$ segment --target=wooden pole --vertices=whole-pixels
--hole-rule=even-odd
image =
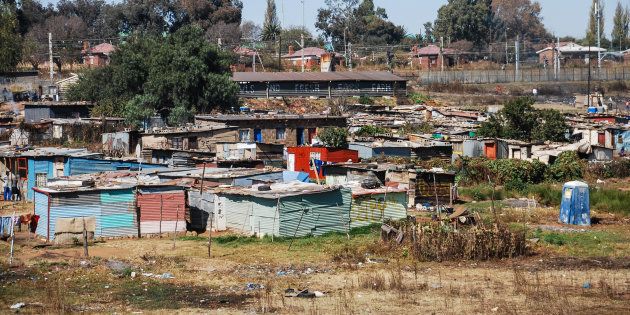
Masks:
[[[495,192],[495,184],[490,180],[490,176],[488,174],[488,180],[491,186],[492,186],[491,205],[491,208],[496,224],[497,218],[494,202]]]
[[[12,217],[11,218],[10,228],[11,226],[10,232],[11,240],[10,249],[9,266],[13,265],[12,264],[14,249],[14,242],[15,236],[14,232],[15,212],[14,210]]]
[[[311,158],[311,162],[313,166],[313,169],[316,175],[317,184],[320,185],[319,171],[318,171],[315,163],[315,159],[313,158]]]
[[[301,222],[303,218],[303,216],[306,211],[303,209],[302,213],[300,217],[300,219],[296,228],[294,232],[294,234],[291,240],[289,245],[288,250],[290,250],[293,242],[297,234],[297,232],[301,224]]]
[[[161,239],[162,235],[162,227],[163,209],[163,197],[164,196],[160,195],[160,213],[159,230],[159,236]]]
[[[441,210],[440,210],[438,194],[437,192],[436,177],[435,173],[433,173],[433,177],[434,189],[436,200],[436,207],[438,215],[438,216],[441,215]]]
[[[174,250],[176,245],[177,229],[178,225],[179,213],[180,206],[178,204],[176,212],[176,216],[175,227],[173,235],[173,248]]]
[[[210,215],[210,224],[208,242],[208,257],[211,258],[212,237],[212,232],[214,216],[214,210]]]
[[[83,244],[84,252],[84,257],[89,257],[88,250],[88,236],[86,226],[85,219],[83,216],[83,240],[84,246]]]

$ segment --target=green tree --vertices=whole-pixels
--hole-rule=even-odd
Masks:
[[[551,39],[551,36],[546,29],[542,21],[541,10],[541,6],[539,2],[528,0],[492,0],[492,9],[495,17],[501,26],[502,30],[497,30],[496,38],[500,38],[504,40],[505,35],[510,39],[515,39],[518,35],[522,39],[541,41]]]
[[[491,4],[492,0],[448,0],[448,3],[442,6],[438,11],[438,15],[434,25],[434,32],[435,38],[442,37],[451,41],[467,40],[473,43],[478,47],[492,40],[495,32],[495,19]]]
[[[612,47],[618,46],[620,51],[624,50],[628,44],[628,39],[630,16],[630,10],[626,7],[625,9],[619,1],[618,1],[613,20],[613,28],[611,36],[612,40]]]
[[[357,0],[325,0],[326,7],[318,9],[318,14],[317,21],[315,25],[322,33],[325,38],[330,40],[337,46],[344,44],[344,38],[346,43],[357,43],[374,45],[383,44],[394,44],[399,43],[404,37],[406,33],[402,26],[398,26],[390,21],[384,8],[376,8],[372,0],[364,0],[360,2]]]
[[[527,141],[566,141],[565,134],[568,129],[563,115],[559,112],[555,110],[537,110],[533,107],[534,101],[529,98],[519,98],[506,103],[504,108],[481,125],[478,132],[480,136],[487,137],[513,139]]]
[[[570,129],[566,123],[565,118],[558,110],[545,109],[534,112],[536,113],[536,126],[532,132],[532,140],[562,142],[566,141],[566,132]]]
[[[599,5],[600,21],[600,34],[603,39],[604,37],[604,24],[605,26],[604,15],[601,13],[604,11],[604,7],[603,3],[599,0],[592,0],[592,3],[589,15],[589,21],[584,44],[589,45],[597,45],[597,9]]]
[[[265,17],[263,26],[262,35],[263,40],[275,40],[278,35],[283,31],[281,27],[280,22],[277,16],[277,11],[276,7],[275,0],[267,0],[267,8],[265,13]]]
[[[334,127],[330,127],[324,129],[318,133],[318,137],[321,142],[327,147],[336,148],[347,148],[348,144],[347,139],[349,135],[348,131],[344,128]]]
[[[17,17],[16,16],[15,6],[4,2],[0,2],[0,72],[11,71],[15,69],[21,58],[21,40],[19,34]]]
[[[167,119],[170,124],[180,124],[187,121],[196,113],[206,113],[214,110],[229,109],[237,104],[238,85],[231,81],[229,72],[230,56],[204,40],[203,29],[197,26],[187,26],[166,37],[139,36],[131,38],[128,43],[123,44],[112,56],[110,65],[86,73],[75,86],[70,89],[68,96],[71,100],[85,100],[97,103],[95,114],[127,117],[130,122],[138,122],[147,117],[156,113]]]

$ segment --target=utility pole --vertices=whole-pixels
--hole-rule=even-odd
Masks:
[[[560,44],[559,37],[557,37],[557,42],[556,47],[554,53],[554,79],[558,81],[558,77],[560,68]]]
[[[305,59],[304,52],[305,54],[304,39],[304,35],[302,32],[301,37],[301,44],[300,44],[302,48],[301,51],[301,72],[305,72]]]
[[[301,1],[302,5],[302,23],[301,44],[302,49],[301,60],[302,67],[301,68],[302,72],[305,72],[305,61],[304,52],[305,54],[304,48],[305,50],[304,41],[305,19],[305,4],[304,0]]]
[[[601,18],[600,5],[599,0],[597,0],[595,5],[596,7],[597,27],[597,39],[598,53],[597,51],[598,57],[598,69],[601,68],[601,51],[599,48],[601,47],[601,43],[600,24]]]
[[[282,45],[282,38],[280,34],[278,37],[278,70],[281,71],[282,69],[281,55]]]
[[[441,72],[444,72],[444,38],[442,37],[440,37],[440,52]]]
[[[505,54],[506,62],[505,60],[506,69],[509,64],[509,60],[508,45],[507,30],[505,30]]]
[[[54,78],[54,68],[53,63],[52,44],[52,33],[48,33],[49,41],[48,39],[49,45],[49,66],[50,78],[51,84],[53,84]]]
[[[352,71],[353,64],[352,63],[352,43],[348,43],[348,47],[349,57],[348,62],[349,60],[349,71]]]
[[[519,73],[520,67],[519,62],[520,64],[520,42],[519,44],[520,39],[520,35],[517,35],[516,41],[515,44],[515,76],[516,76],[515,80],[519,78]]]

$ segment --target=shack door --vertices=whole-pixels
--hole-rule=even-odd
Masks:
[[[262,133],[261,129],[257,129],[259,128],[255,129],[254,130],[254,141],[257,143],[262,143]]]
[[[296,138],[297,146],[301,146],[304,145],[304,128],[296,128]]]
[[[496,158],[496,144],[494,143],[485,143],[484,149],[484,153],[487,158],[493,160],[497,159]]]
[[[605,146],[605,133],[603,132],[599,132],[598,135],[598,144],[604,146]]]
[[[307,143],[308,145],[312,144],[313,139],[316,138],[316,128],[309,128],[308,131],[308,139],[307,137],[308,143]]]

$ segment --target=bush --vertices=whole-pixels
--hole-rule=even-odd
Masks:
[[[359,98],[359,103],[363,105],[374,105],[375,102],[374,101],[371,97],[367,96],[364,95]]]
[[[330,128],[326,128],[319,132],[318,137],[319,139],[325,146],[333,148],[347,148],[348,144],[347,137],[348,139],[348,131],[344,128],[332,127]]]
[[[553,182],[574,180],[583,178],[584,171],[586,167],[586,163],[579,158],[578,154],[574,151],[567,151],[559,154],[559,155],[555,162],[547,168],[545,175],[546,179]]]
[[[423,104],[430,100],[430,97],[426,95],[419,93],[411,93],[410,95],[409,93],[409,98],[413,104]]]
[[[388,133],[389,130],[385,128],[376,126],[368,125],[364,126],[362,126],[355,134],[356,136],[365,137],[376,136],[376,135]]]

